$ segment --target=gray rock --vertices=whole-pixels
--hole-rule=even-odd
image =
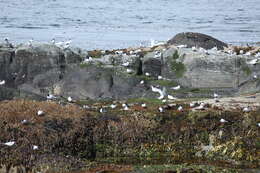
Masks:
[[[205,49],[210,49],[214,47],[216,47],[221,50],[225,49],[223,48],[228,46],[227,45],[227,44],[212,37],[204,34],[199,33],[187,32],[183,32],[185,33],[180,33],[176,35],[166,43],[169,45],[186,45],[190,48],[194,46],[197,47],[201,47]]]

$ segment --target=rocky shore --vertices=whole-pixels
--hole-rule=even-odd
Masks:
[[[260,110],[258,101],[260,88],[260,47],[254,46],[241,47],[229,45],[207,35],[196,33],[180,33],[165,43],[151,43],[151,47],[130,48],[115,50],[85,50],[71,47],[67,44],[29,42],[29,44],[11,45],[8,40],[0,45],[0,130],[0,155],[1,173],[14,172],[116,172],[253,172],[259,171]]]

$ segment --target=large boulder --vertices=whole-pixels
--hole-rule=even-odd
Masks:
[[[167,44],[172,45],[186,45],[190,48],[194,46],[195,47],[201,47],[205,49],[210,49],[214,47],[216,47],[221,50],[228,46],[227,44],[212,37],[208,35],[199,33],[187,32],[183,32],[185,33],[180,33],[176,35],[171,39],[167,42]]]

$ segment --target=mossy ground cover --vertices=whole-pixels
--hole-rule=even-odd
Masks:
[[[54,102],[39,102],[26,100],[0,101],[0,130],[1,128],[0,139],[1,144],[0,153],[0,163],[6,165],[23,165],[29,169],[36,167],[42,164],[43,160],[48,158],[50,165],[55,163],[54,167],[61,159],[66,160],[66,170],[79,169],[85,168],[93,159],[97,164],[112,161],[117,164],[124,163],[131,158],[134,160],[146,160],[154,163],[147,167],[147,172],[159,160],[165,161],[159,165],[169,164],[174,165],[175,162],[185,163],[192,160],[196,166],[197,161],[204,160],[214,162],[217,166],[228,167],[225,169],[259,168],[259,128],[256,123],[260,121],[260,110],[247,113],[238,110],[228,111],[210,108],[205,111],[192,111],[188,104],[179,102],[175,105],[170,107],[152,101],[150,103],[146,100],[135,100],[137,104],[132,105],[128,111],[123,110],[121,104],[117,103],[117,108],[113,109],[109,109],[109,105],[113,102],[97,102],[93,103],[89,102],[93,109],[85,109],[75,104],[70,103],[63,106]],[[9,141],[15,141],[15,144],[10,147],[2,144]],[[107,112],[103,113],[99,113],[99,108],[107,106]],[[36,115],[38,110],[43,110],[45,115],[41,116]],[[140,107],[140,102],[147,102],[147,108]],[[158,111],[158,106],[165,106],[163,113]],[[181,105],[185,108],[181,112],[176,109]],[[227,119],[228,123],[220,123],[221,118]],[[39,146],[39,150],[32,150],[33,145]],[[27,124],[20,123],[24,119],[28,120]],[[204,150],[205,146],[209,146],[213,146],[208,150]],[[135,163],[131,163],[134,169],[140,168],[134,167]],[[166,166],[162,171],[168,170]]]

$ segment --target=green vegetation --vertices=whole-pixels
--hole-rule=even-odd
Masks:
[[[185,57],[180,57],[180,54],[179,56],[177,49],[172,56],[171,67],[171,68],[175,74],[177,78],[178,78],[182,77],[186,70],[186,68],[184,64],[181,62],[177,60],[181,60],[179,59],[183,58]]]

